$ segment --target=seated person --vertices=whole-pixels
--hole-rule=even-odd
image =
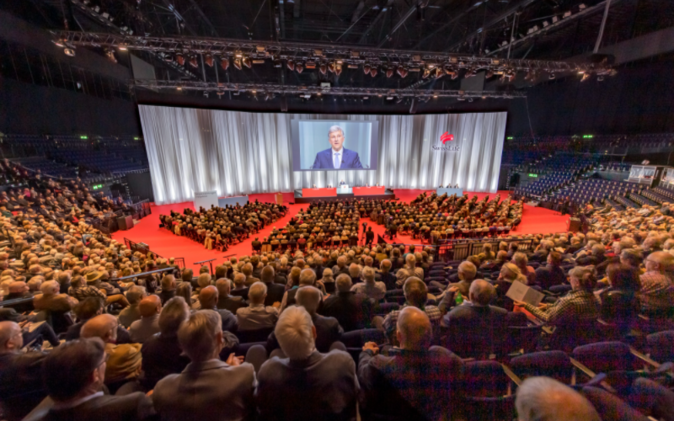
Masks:
[[[162,309],[161,299],[156,295],[150,295],[142,299],[139,305],[139,308],[141,319],[133,322],[129,329],[132,341],[136,343],[143,343],[154,335],[160,331],[159,324],[159,316]]]
[[[396,334],[401,347],[391,349],[388,356],[379,354],[379,349],[374,342],[366,343],[360,356],[358,367],[358,379],[364,395],[360,409],[365,414],[373,413],[388,420],[419,420],[451,418],[450,414],[461,405],[462,360],[444,347],[431,346],[433,335],[430,321],[424,312],[414,307],[407,307],[401,311],[397,321]]]
[[[601,421],[600,417],[596,410],[590,402],[578,392],[556,380],[545,377],[530,377],[524,381],[518,389],[515,404],[520,421],[556,420],[565,421]]]
[[[157,411],[164,420],[231,420],[240,420],[252,418],[254,411],[255,374],[253,365],[241,362],[232,352],[226,361],[222,361],[219,356],[221,349],[225,346],[220,314],[212,310],[199,310],[192,314],[178,330],[178,342],[191,361],[182,373],[168,375],[156,384],[152,398]]]
[[[118,324],[117,319],[113,316],[109,314],[101,314],[90,319],[82,326],[81,333],[81,337],[85,339],[92,338],[99,338],[105,345],[105,352],[107,356],[104,381],[106,385],[113,390],[117,390],[123,383],[137,379],[140,374],[141,364],[141,345],[137,343],[123,344],[116,344]]]
[[[238,309],[241,308],[246,307],[247,303],[241,296],[236,296],[230,295],[231,289],[231,281],[225,278],[221,278],[216,281],[215,285],[218,292],[218,299],[217,308],[227,310],[235,314]]]
[[[263,364],[258,373],[257,402],[260,419],[271,421],[280,420],[310,421],[319,420],[352,420],[356,418],[356,406],[358,387],[354,362],[349,353],[336,349],[324,354],[318,351],[316,341],[317,331],[312,322],[312,316],[304,307],[292,306],[285,310],[281,315],[275,329],[275,333],[285,358],[272,357]],[[313,297],[318,296],[318,290],[314,289]]]
[[[144,390],[152,390],[158,381],[170,374],[179,373],[183,371],[189,362],[189,358],[185,356],[179,344],[177,335],[179,327],[190,316],[190,310],[183,297],[174,297],[165,304],[159,317],[159,325],[160,331],[159,335],[155,335],[143,343],[141,350],[142,358],[142,372],[140,383]]]
[[[344,329],[344,331],[349,331],[367,328],[371,327],[374,305],[373,301],[363,294],[352,291],[352,281],[349,275],[345,274],[339,274],[335,281],[337,292],[324,300],[321,312],[322,316],[334,317]]]
[[[43,384],[43,362],[46,354],[39,352],[21,352],[24,344],[21,326],[12,321],[1,321],[0,326],[0,401],[3,411],[3,418],[11,421],[23,419],[29,412],[47,396],[47,392]]]
[[[267,286],[261,282],[256,282],[250,286],[248,297],[249,297],[249,306],[238,309],[236,313],[239,331],[261,329],[274,327],[278,318],[278,307],[280,303],[276,307],[272,306],[265,306],[264,303],[267,293]]]
[[[152,402],[144,393],[136,392],[121,396],[105,395],[102,389],[106,379],[107,364],[109,357],[106,353],[106,345],[99,337],[72,341],[55,348],[46,358],[44,364],[44,382],[53,402],[44,412],[31,419],[48,420],[67,420],[80,421],[97,419],[104,420],[132,421],[154,419],[155,413]]]

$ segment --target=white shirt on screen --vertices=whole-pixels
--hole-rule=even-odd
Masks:
[[[341,165],[342,159],[341,157],[343,152],[343,148],[342,148],[338,151],[334,151],[336,150],[332,149],[333,161],[333,166],[335,169],[339,169]]]

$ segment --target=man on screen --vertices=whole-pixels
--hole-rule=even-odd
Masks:
[[[317,154],[312,169],[362,169],[363,167],[361,163],[357,152],[343,148],[344,138],[344,132],[341,127],[336,125],[330,127],[328,135],[331,148],[322,151]]]

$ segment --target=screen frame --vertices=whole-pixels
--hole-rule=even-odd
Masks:
[[[292,164],[294,172],[315,172],[338,171],[376,171],[378,168],[379,138],[379,120],[354,120],[342,119],[340,120],[331,118],[321,119],[311,119],[293,118],[291,122]],[[341,123],[367,123],[371,125],[370,158],[369,168],[357,169],[301,169],[297,168],[301,165],[300,151],[299,126],[300,122],[320,122],[328,121],[333,122],[337,125]]]

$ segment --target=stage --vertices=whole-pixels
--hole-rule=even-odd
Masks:
[[[336,193],[336,195],[303,197],[302,189],[294,190],[294,195],[295,203],[301,204],[308,203],[312,203],[320,201],[335,201],[347,199],[352,199],[356,198],[361,199],[380,199],[391,200],[395,199],[395,193],[391,189],[386,189],[384,194],[368,195],[364,195],[360,194],[356,195],[353,193]]]

